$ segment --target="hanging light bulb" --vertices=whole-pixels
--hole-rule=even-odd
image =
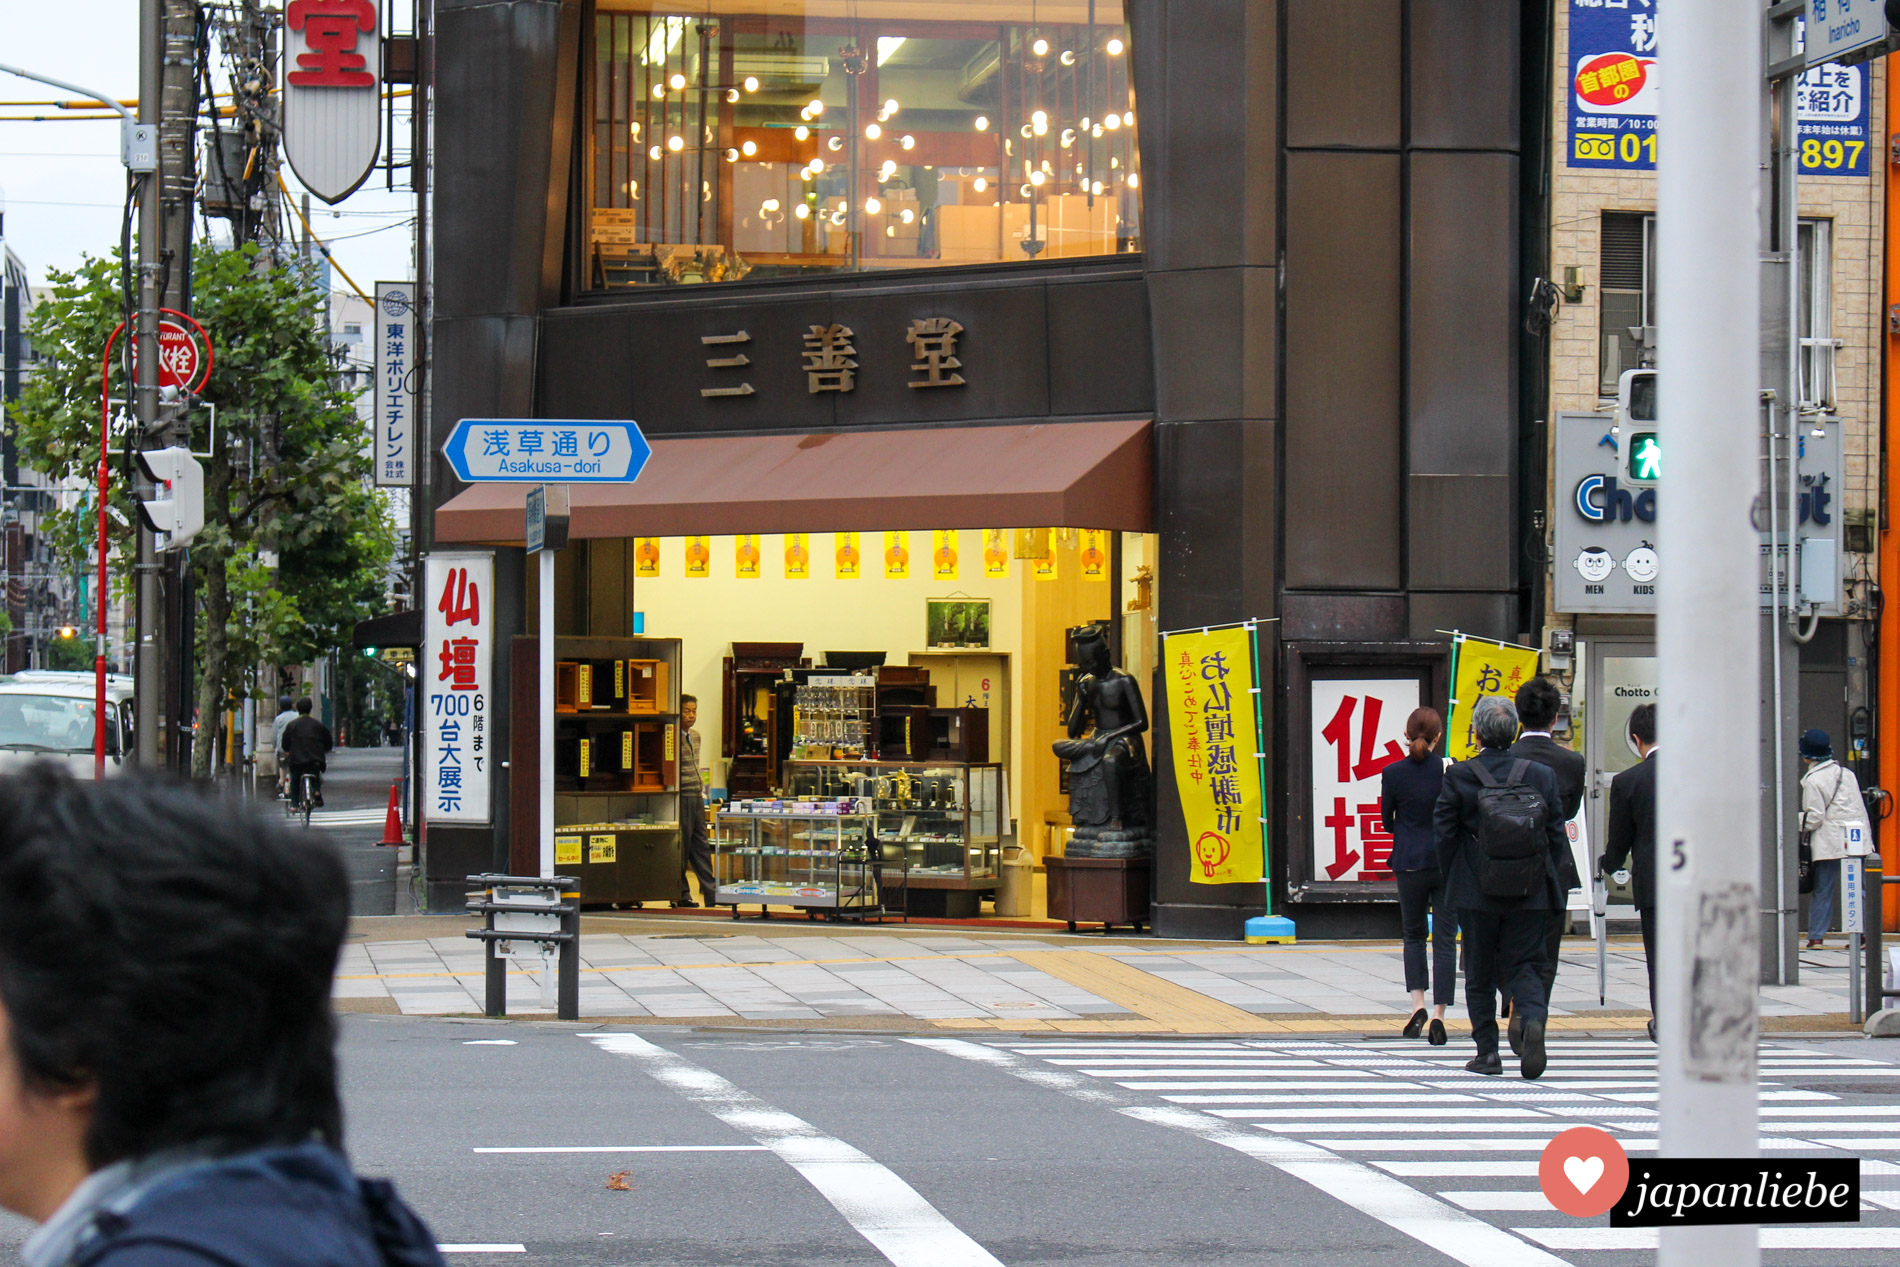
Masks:
[[[649,160],[659,160],[662,156],[662,152],[661,147],[657,145],[649,146],[648,154]]]
[[[664,84],[654,84],[651,95],[656,99],[664,99],[666,92]]]
[[[1060,55],[1059,60],[1063,66],[1074,66],[1076,59],[1073,50],[1064,49]]]
[[[637,196],[638,186],[638,181],[635,179],[629,179],[627,185],[629,193]]]
[[[675,72],[668,80],[669,86],[674,90],[680,90],[685,88],[687,83],[686,77],[681,73]]]
[[[870,197],[865,200],[864,207],[865,213],[871,215],[876,215],[880,213],[882,209],[881,201],[875,197]]]
[[[1019,133],[1023,139],[1030,139],[1033,134],[1033,128],[1031,124],[1025,123],[1019,127]]]
[[[1050,159],[1043,159],[1041,166],[1042,171],[1046,173],[1054,173]]]
[[[810,171],[813,175],[822,174],[826,166],[822,159],[816,158],[812,158],[806,166],[806,170]]]
[[[864,134],[866,139],[875,141],[881,137],[881,127],[876,121],[865,125]]]
[[[812,99],[808,104],[806,108],[810,112],[811,116],[816,117],[822,115],[825,109],[825,105],[821,99]]]
[[[759,79],[755,76],[747,76],[743,82],[743,87],[745,92],[750,93],[758,91],[759,87]]]
[[[897,165],[894,160],[887,159],[880,168],[879,175],[879,179],[883,181],[890,181],[895,174]]]
[[[908,151],[914,148],[916,142],[914,136],[906,134],[899,138],[899,143],[901,148]]]
[[[1092,184],[1091,189],[1092,193],[1098,196],[1102,194],[1104,186],[1101,180],[1095,180]]]
[[[754,156],[757,152],[757,146],[755,142],[751,140],[746,140],[740,147],[743,154],[748,157]]]
[[[736,103],[740,98],[740,94],[737,88],[728,88],[726,95],[726,99],[728,103]]]
[[[1081,132],[1087,132],[1091,130],[1092,122],[1091,117],[1085,116],[1079,122],[1078,126]]]
[[[1117,114],[1112,112],[1104,117],[1104,126],[1112,131],[1120,128],[1122,122],[1121,117]]]
[[[1091,135],[1095,138],[1102,138],[1104,134],[1104,129],[1102,125],[1098,124],[1091,129]]]
[[[828,149],[832,152],[839,152],[843,147],[843,140],[841,136],[834,135],[826,139],[826,144]]]
[[[1029,182],[1032,186],[1039,187],[1045,183],[1046,178],[1044,172],[1038,170],[1030,172]]]
[[[1048,54],[1050,46],[1046,38],[1038,37],[1031,43],[1031,50],[1034,55],[1038,57],[1043,57]]]
[[[915,218],[915,212],[909,208],[905,208],[900,213],[900,219],[902,223],[909,224],[913,222]]]
[[[1126,182],[1129,188],[1139,188],[1140,182],[1139,174],[1135,172],[1130,172],[1127,176]]]
[[[1129,108],[1123,112],[1122,118],[1125,125],[1131,127],[1135,126],[1135,114],[1133,109]]]
[[[985,177],[979,176],[974,179],[972,186],[974,191],[980,193],[986,190],[988,183]]]
[[[1124,43],[1119,37],[1112,37],[1107,42],[1105,46],[1105,51],[1111,56],[1119,56],[1124,50]]]
[[[730,163],[736,163],[740,156],[738,148],[728,148],[725,152],[726,161]]]
[[[1075,130],[1071,128],[1065,128],[1061,134],[1060,139],[1060,144],[1062,148],[1068,148],[1072,147],[1076,139],[1077,134]]]
[[[838,202],[836,208],[836,213],[842,215],[846,213],[848,209],[848,204],[842,197]]]
[[[796,219],[804,220],[809,219],[811,211],[809,206],[801,202],[795,205],[793,209],[793,213]]]
[[[1110,163],[1111,169],[1118,168],[1120,167],[1119,158],[1118,156],[1111,156]]]
[[[990,125],[990,121],[987,115],[978,115],[974,121],[974,126],[976,130],[980,132],[989,130]]]
[[[806,182],[812,181],[815,174],[808,167],[799,169],[800,179]]]
[[[668,137],[666,144],[669,150],[677,153],[683,149],[684,141],[682,136],[675,134]]]
[[[1026,183],[1019,187],[1019,195],[1022,199],[1027,200],[1033,196],[1032,186]]]
[[[842,226],[845,222],[845,213],[842,209],[833,213],[830,219],[831,223],[835,226]]]
[[[777,212],[780,208],[780,201],[775,198],[771,198],[764,201],[761,205],[761,211],[768,214]]]
[[[809,138],[810,134],[809,128],[803,125],[798,125],[794,131],[795,140],[803,141]]]
[[[889,98],[883,104],[883,111],[887,118],[899,112],[900,104],[896,98]]]

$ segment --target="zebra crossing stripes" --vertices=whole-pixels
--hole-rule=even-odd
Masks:
[[[995,1044],[1020,1058],[1227,1123],[1231,1129],[1296,1142],[1391,1177],[1514,1238],[1528,1256],[1560,1250],[1570,1262],[1646,1261],[1655,1244],[1654,1234],[1577,1222],[1550,1208],[1537,1184],[1537,1156],[1557,1132],[1588,1124],[1609,1132],[1637,1159],[1658,1148],[1656,1049],[1644,1039],[1634,1038],[1551,1042],[1550,1069],[1538,1083],[1470,1075],[1463,1067],[1468,1048],[1431,1049],[1414,1042],[1283,1042],[1255,1039],[1133,1045],[1112,1040],[1038,1039]],[[1770,1043],[1760,1051],[1760,1146],[1768,1156],[1855,1154],[1863,1158],[1863,1222],[1851,1227],[1776,1227],[1763,1232],[1764,1248],[1830,1252],[1837,1263],[1884,1263],[1900,1245],[1900,1093],[1900,1067],[1838,1051]]]
[[[380,828],[386,823],[387,808],[329,811],[316,809],[311,813],[310,826],[314,828],[337,828],[375,826]]]

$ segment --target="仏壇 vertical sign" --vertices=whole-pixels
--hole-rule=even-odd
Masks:
[[[493,555],[484,551],[433,552],[424,562],[424,647],[418,665],[422,688],[425,740],[422,773],[427,819],[436,823],[487,823],[491,816],[490,784],[492,775],[488,712],[493,693]]]
[[[413,282],[377,282],[375,287],[374,410],[374,481],[377,486],[408,487],[416,483],[416,407],[413,340],[416,330]]]
[[[1310,684],[1310,755],[1311,767],[1312,879],[1320,883],[1395,881],[1389,860],[1394,841],[1383,825],[1380,774],[1386,766],[1406,756],[1405,723],[1421,703],[1418,678],[1317,678]]]
[[[1265,847],[1260,766],[1260,735],[1256,718],[1253,629],[1244,625],[1221,629],[1167,634],[1165,642],[1166,692],[1174,773],[1190,846],[1190,881],[1199,884],[1258,883],[1265,877]]]

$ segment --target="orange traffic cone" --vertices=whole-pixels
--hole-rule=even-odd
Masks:
[[[378,844],[382,846],[400,846],[407,843],[404,838],[399,803],[400,782],[392,784],[388,805],[383,839]]]

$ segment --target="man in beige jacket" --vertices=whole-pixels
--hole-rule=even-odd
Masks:
[[[1855,773],[1833,760],[1829,734],[1821,729],[1809,729],[1800,738],[1798,751],[1803,764],[1801,830],[1809,836],[1812,882],[1807,949],[1820,948],[1833,921],[1834,903],[1843,858],[1864,855],[1870,848],[1872,833]]]

